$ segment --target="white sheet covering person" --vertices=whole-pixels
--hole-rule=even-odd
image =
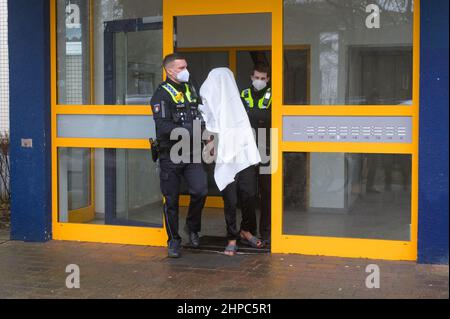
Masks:
[[[251,166],[260,163],[261,159],[255,140],[248,116],[243,105],[237,85],[233,74],[231,70],[227,68],[216,68],[211,71],[200,89],[200,94],[203,104],[198,107],[203,115],[206,125],[207,130],[218,135],[218,145],[216,163],[214,177],[217,185],[220,191],[224,190],[227,186],[234,181],[236,174]]]

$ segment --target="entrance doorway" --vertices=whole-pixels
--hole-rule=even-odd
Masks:
[[[155,89],[163,79],[161,60],[167,54],[179,52],[186,56],[194,80],[199,88],[211,68],[225,66],[234,72],[240,90],[250,85],[249,76],[254,62],[268,61],[272,69],[272,127],[278,130],[272,144],[272,252],[391,259],[415,260],[417,252],[418,196],[418,40],[419,2],[414,2],[414,10],[385,7],[383,12],[391,18],[382,33],[364,28],[364,20],[354,13],[361,9],[357,1],[347,6],[337,6],[324,2],[237,0],[222,2],[203,0],[126,1],[56,0],[51,2],[52,30],[52,99],[53,239],[164,246],[167,238],[161,211],[161,196],[156,165],[151,161],[148,138],[155,137],[155,128],[149,103]],[[204,217],[204,235],[218,235],[225,230],[221,199],[212,178],[213,167],[209,167],[210,190]],[[75,7],[81,19],[69,19]],[[188,206],[187,196],[181,198],[181,205]]]
[[[192,83],[198,91],[212,69],[220,67],[230,68],[234,73],[240,91],[250,87],[253,67],[260,62],[271,66],[271,14],[245,14],[202,16],[184,16],[174,17],[174,50],[187,58]],[[105,102],[109,104],[148,104],[159,83],[163,80],[160,67],[160,56],[162,48],[157,46],[162,34],[163,22],[150,17],[144,18],[111,21],[105,22],[104,40],[105,80]],[[208,198],[202,220],[201,245],[206,248],[219,245],[221,250],[225,244],[226,231],[222,198],[214,180],[214,164],[205,165],[208,175]],[[144,214],[160,207],[154,202],[134,208],[127,206],[126,218],[117,213],[117,197],[121,196],[115,187],[109,187],[105,201],[105,223],[111,225],[146,226],[154,226],[154,213]],[[105,167],[111,168],[105,170],[105,180],[112,182],[107,185],[114,185],[114,180],[122,175],[115,167],[120,163],[128,176],[133,176],[132,172],[137,160],[136,152],[125,150],[105,150]],[[180,213],[180,235],[187,236],[183,230],[185,223],[189,200],[187,189],[184,180],[181,188]],[[128,183],[134,184],[143,179],[136,176],[135,180],[128,179]],[[139,187],[131,187],[134,191],[139,192]],[[189,242],[188,238],[183,238],[183,242]],[[238,211],[238,225],[241,218]],[[146,174],[147,178],[156,177]],[[120,202],[130,202],[124,199]],[[256,219],[259,220],[259,211]]]
[[[174,52],[180,53],[186,57],[194,86],[199,88],[206,79],[210,71],[215,68],[222,67],[230,68],[235,75],[237,85],[240,91],[250,87],[253,68],[257,63],[264,63],[271,66],[271,15],[267,13],[259,14],[233,14],[177,16],[174,17],[174,39],[173,46]],[[226,244],[226,227],[224,217],[223,204],[218,207],[212,207],[208,204],[203,213],[202,223],[201,246],[207,249],[223,249]],[[222,204],[221,195],[214,181],[214,164],[206,165],[208,174],[209,196],[215,198]],[[181,211],[180,228],[184,228],[185,219],[187,212],[187,207],[183,207]],[[241,213],[238,209],[238,228],[241,220]],[[260,210],[257,209],[257,220],[259,221]],[[258,251],[269,251],[269,247]],[[183,238],[186,243],[189,238]]]

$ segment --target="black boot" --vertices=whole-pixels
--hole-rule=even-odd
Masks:
[[[178,258],[181,256],[180,253],[181,241],[179,240],[171,240],[170,242],[169,240],[168,251],[168,257],[171,258]]]

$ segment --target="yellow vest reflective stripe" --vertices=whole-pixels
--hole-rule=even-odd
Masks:
[[[186,89],[186,93],[185,93],[187,98],[189,102],[195,102],[193,103],[197,102],[197,99],[193,98],[188,84],[185,84]]]
[[[261,109],[269,109],[272,103],[272,97],[271,88],[269,88],[262,98],[258,101],[258,108]],[[249,88],[242,91],[241,97],[246,101],[247,105],[249,108],[253,108],[255,105],[255,103],[251,93],[251,89]]]
[[[185,102],[184,96],[186,96],[189,103],[190,102],[197,102],[192,97],[192,95],[188,84],[185,84],[186,92],[185,94],[184,94],[176,89],[170,84],[165,82],[162,86],[169,94],[172,98],[175,103],[178,104],[184,104]]]

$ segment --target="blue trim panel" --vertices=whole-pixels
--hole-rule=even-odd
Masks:
[[[11,191],[12,195],[11,206],[11,239],[16,240],[35,242],[43,242],[51,239],[51,137],[50,62],[50,15],[49,0],[14,0],[8,1],[9,23],[10,88],[10,128],[11,142],[10,146],[11,166]],[[33,140],[33,148],[21,148],[21,142],[24,138]]]
[[[421,34],[420,117],[419,164],[419,216],[418,263],[431,263],[448,264],[449,258],[449,155],[448,149],[449,145],[449,98],[448,91],[449,83],[448,79],[449,61],[449,0],[421,0]]]

